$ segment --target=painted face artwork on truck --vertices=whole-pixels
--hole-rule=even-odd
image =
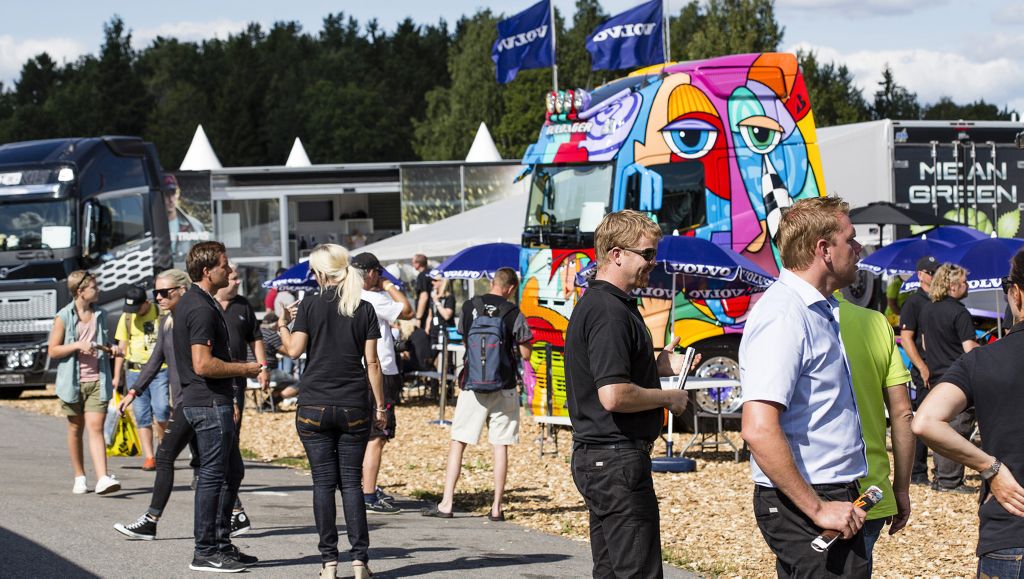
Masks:
[[[523,162],[534,167],[534,183],[527,226],[578,223],[582,231],[588,205],[599,204],[612,211],[628,208],[649,212],[666,233],[699,237],[739,252],[769,273],[777,276],[781,263],[774,240],[783,208],[801,198],[818,196],[825,191],[809,98],[794,55],[769,53],[728,56],[705,61],[648,68],[589,93],[590,109],[578,111],[573,122],[557,122],[550,118],[541,129],[538,141],[527,150]],[[567,325],[568,314],[581,294],[566,275],[587,266],[593,256],[591,247],[573,250],[524,247],[522,255],[523,308],[536,337],[543,327],[553,346],[560,345],[554,334]],[[725,299],[688,299],[680,292],[671,299],[642,298],[641,307],[657,348],[673,333],[691,342],[740,332],[757,295],[739,295]],[[571,195],[575,214],[564,200]]]

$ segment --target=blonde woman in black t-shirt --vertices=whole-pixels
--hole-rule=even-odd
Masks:
[[[340,488],[354,574],[356,578],[370,577],[367,552],[369,539],[362,488],[362,464],[370,432],[371,419],[383,429],[387,416],[382,387],[383,377],[375,346],[380,333],[376,315],[371,305],[361,299],[363,280],[361,273],[350,265],[349,252],[339,245],[322,244],[310,253],[310,265],[321,291],[287,308],[278,326],[283,345],[291,358],[306,353],[307,365],[301,379],[295,427],[309,459],[314,486],[314,519],[320,538],[319,545],[322,561],[321,578],[333,578],[337,576],[338,550],[335,492]],[[367,387],[372,390],[375,408],[368,408]]]

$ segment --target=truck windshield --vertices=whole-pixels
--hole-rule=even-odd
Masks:
[[[578,166],[538,166],[534,168],[526,226],[575,227],[579,226],[581,214],[587,204],[597,204],[601,208],[597,215],[603,215],[609,203],[613,173],[612,163],[605,164]]]
[[[14,251],[28,249],[59,249],[71,247],[74,243],[72,201],[68,199],[57,200],[7,201],[0,202],[0,251]]]

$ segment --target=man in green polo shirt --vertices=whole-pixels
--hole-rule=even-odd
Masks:
[[[882,313],[853,305],[837,295],[840,301],[840,331],[843,345],[849,364],[867,452],[868,475],[858,481],[861,492],[875,484],[885,493],[882,501],[869,511],[863,528],[868,561],[871,565],[873,546],[886,522],[890,522],[889,535],[895,534],[907,525],[911,510],[909,487],[915,448],[915,438],[911,430],[913,415],[907,386],[910,376],[895,345],[893,328]],[[891,484],[889,479],[890,466],[886,442],[886,407],[891,421],[895,475]]]

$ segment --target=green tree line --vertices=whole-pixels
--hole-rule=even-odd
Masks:
[[[0,86],[0,142],[58,137],[109,134],[139,135],[157,144],[165,167],[178,167],[200,122],[225,166],[283,164],[295,137],[301,137],[313,163],[326,163],[460,159],[467,153],[480,121],[487,124],[503,157],[517,159],[536,138],[543,116],[544,94],[551,89],[551,70],[523,70],[511,84],[498,85],[490,55],[498,21],[507,15],[484,9],[455,23],[417,24],[408,18],[387,32],[374,20],[362,23],[341,13],[327,15],[319,32],[308,32],[297,22],[277,22],[267,29],[254,23],[226,38],[189,42],[159,37],[141,49],[133,47],[131,30],[119,16],[104,24],[104,41],[98,52],[61,65],[44,52],[25,62],[13,87]],[[868,98],[842,63],[823,62],[812,51],[799,55],[819,127],[875,119],[1008,119],[1013,112],[982,101],[961,105],[948,98],[922,105],[916,95],[898,83],[887,65],[874,93]],[[670,19],[671,60],[684,61],[729,54],[779,50],[785,30],[775,17],[773,0],[692,0]],[[584,39],[608,15],[597,0],[577,0],[571,23],[555,12],[560,87],[594,87],[620,76],[627,71],[592,71]]]

